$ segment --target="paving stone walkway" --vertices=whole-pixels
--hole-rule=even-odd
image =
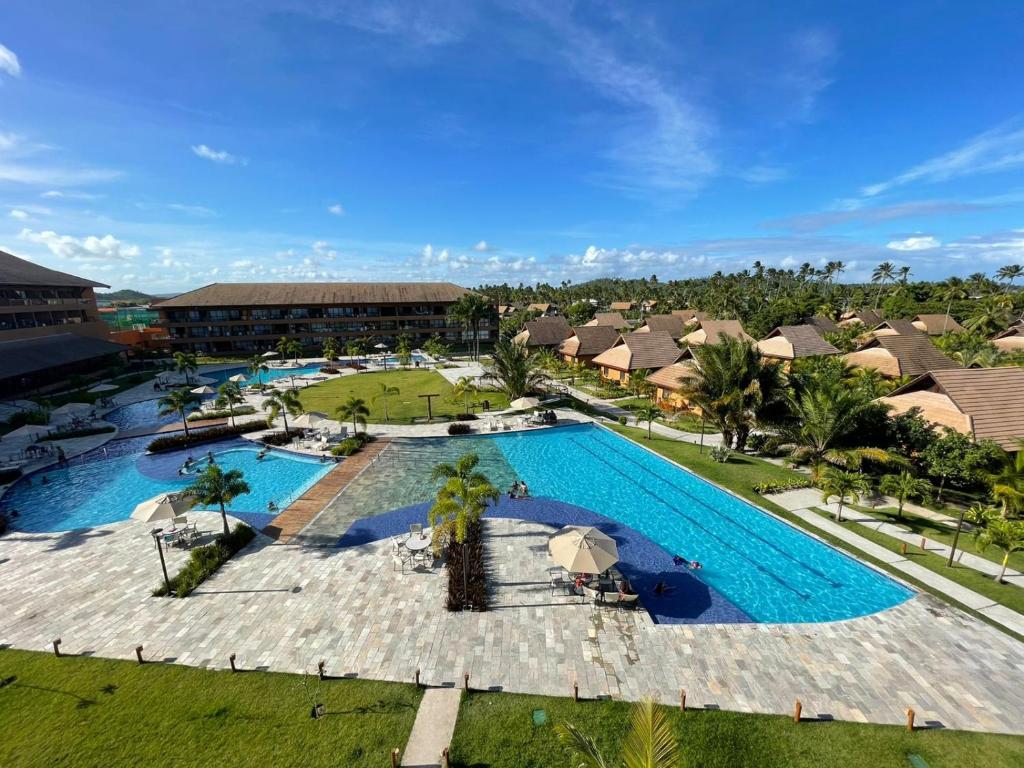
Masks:
[[[407,745],[402,755],[401,766],[408,768],[440,768],[442,751],[450,746],[455,730],[461,699],[461,689],[454,687],[447,688],[431,688],[426,691],[421,701]]]

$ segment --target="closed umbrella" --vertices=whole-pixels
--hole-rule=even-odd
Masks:
[[[526,410],[539,407],[540,403],[539,399],[535,397],[522,397],[514,400],[510,403],[510,408],[516,410]]]
[[[207,385],[203,385],[190,390],[192,394],[200,395],[204,395],[215,394],[216,390],[211,387]]]
[[[323,422],[331,420],[326,414],[314,411],[310,411],[302,414],[293,420],[292,424],[297,427],[304,428],[314,428],[318,426]]]
[[[618,562],[617,548],[614,540],[596,528],[588,527],[567,526],[554,535],[549,541],[549,553],[556,562],[568,571],[574,573],[602,573]]]
[[[248,378],[243,374],[237,374],[229,377],[228,381],[236,383],[240,383],[247,382]]]
[[[195,497],[183,494],[160,494],[137,505],[131,514],[131,518],[145,522],[150,522],[167,519],[171,519],[184,513],[191,509],[195,502]]]

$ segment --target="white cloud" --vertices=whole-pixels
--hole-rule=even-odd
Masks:
[[[485,240],[480,240],[475,246],[474,244],[473,250],[480,252],[488,252],[492,249]]]
[[[109,234],[102,237],[90,236],[81,239],[66,235],[60,235],[52,231],[37,232],[27,228],[20,231],[19,238],[25,241],[46,246],[53,254],[63,258],[81,260],[104,261],[125,261],[139,256],[141,252],[138,246],[126,244]]]
[[[90,193],[74,191],[48,190],[40,194],[40,197],[47,199],[64,199],[87,200],[93,200],[102,197],[102,195]]]
[[[0,44],[0,72],[4,72],[13,77],[20,77],[21,73],[21,68],[20,63],[16,54],[2,44]]]
[[[12,209],[9,213],[9,217],[20,220],[25,220],[29,218],[29,214],[25,211],[20,209]]]
[[[205,206],[175,203],[170,203],[165,207],[175,211],[195,216],[207,218],[208,217],[214,217],[218,214],[214,210]]]
[[[0,181],[4,181],[32,186],[48,186],[56,184],[70,186],[83,185],[114,180],[122,175],[119,171],[107,169],[91,168],[34,167],[18,163],[6,163],[0,162]]]
[[[939,248],[942,244],[939,240],[932,236],[913,236],[900,240],[891,241],[887,244],[887,248],[898,251],[919,251]]]
[[[337,216],[341,216],[345,214],[345,210],[340,203],[336,203],[331,205],[327,208],[328,212],[332,214]]]
[[[976,174],[1000,172],[1024,167],[1024,128],[1012,128],[1004,125],[980,134],[954,150],[926,161],[888,180],[862,188],[862,194],[869,197],[886,192],[894,188],[918,181],[933,183]]]
[[[231,267],[236,269],[240,269],[251,268],[254,264],[253,260],[246,259],[241,260],[236,260],[231,262]]]
[[[197,156],[219,164],[234,164],[247,165],[248,159],[238,157],[225,150],[215,150],[205,144],[191,145],[192,152]]]

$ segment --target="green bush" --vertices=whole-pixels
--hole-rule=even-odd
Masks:
[[[171,589],[175,596],[180,598],[185,597],[193,591],[207,578],[218,570],[220,566],[256,537],[253,529],[239,522],[230,533],[218,535],[212,544],[196,548],[191,551],[189,560],[179,572],[170,579]],[[166,584],[162,584],[152,592],[154,596],[163,596],[167,594]]]
[[[266,422],[262,419],[254,421],[249,421],[232,426],[228,425],[218,426],[190,432],[187,440],[184,432],[157,438],[148,445],[147,450],[152,453],[164,452],[204,443],[211,442],[225,438],[266,429]]]
[[[192,413],[187,417],[188,421],[199,421],[208,419],[227,418],[231,417],[231,412],[227,408],[217,410],[204,412],[196,411]],[[252,406],[246,405],[239,405],[234,408],[234,416],[249,415],[255,413],[256,409]]]
[[[447,429],[448,435],[463,435],[470,434],[471,428],[468,423],[460,422],[450,423]]]
[[[16,467],[14,468],[8,468],[0,469],[0,485],[11,483],[18,479],[22,474],[22,470]]]
[[[813,487],[813,484],[810,479],[803,479],[786,483],[772,482],[767,482],[757,483],[752,486],[752,490],[756,493],[762,495],[786,492],[787,491]]]
[[[333,447],[331,451],[332,455],[337,456],[350,456],[358,452],[362,448],[363,442],[356,437],[350,437],[343,440]]]
[[[105,426],[101,427],[93,427],[80,429],[55,432],[41,438],[41,441],[50,441],[70,439],[108,433],[114,432],[117,428],[113,426]]]
[[[42,409],[33,409],[29,410],[21,410],[14,413],[10,417],[5,423],[12,430],[28,424],[44,426],[48,424],[48,415],[46,411]]]
[[[627,417],[625,416],[619,416],[618,419],[618,423],[624,427],[627,423]]]
[[[283,431],[270,432],[259,439],[262,443],[269,446],[283,446],[291,443],[294,438],[300,436],[299,432],[291,429],[287,432]]]
[[[728,463],[732,451],[728,446],[722,445],[714,446],[710,451],[710,455],[713,460],[719,463]]]

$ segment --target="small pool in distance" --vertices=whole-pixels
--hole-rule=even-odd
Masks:
[[[61,531],[99,526],[127,519],[138,503],[161,493],[184,490],[194,478],[177,476],[177,469],[187,456],[185,451],[150,456],[142,454],[151,436],[114,441],[71,461],[67,467],[42,470],[15,483],[2,498],[2,505],[6,510],[16,509],[20,515],[12,521],[15,529],[27,531]],[[282,510],[330,470],[333,464],[275,451],[270,452],[262,461],[256,459],[259,448],[241,440],[211,445],[216,462],[226,469],[241,469],[252,493],[238,497],[229,505],[230,511],[253,516],[258,523],[268,514],[267,505],[272,501]],[[205,456],[205,451],[197,447],[194,451],[196,459]],[[43,475],[50,481],[43,485]]]
[[[261,372],[260,377],[263,383],[267,383],[281,379],[286,379],[291,376],[306,376],[319,373],[322,364],[312,364],[293,368],[270,368],[266,371]],[[249,373],[248,367],[240,366],[221,370],[209,372],[200,371],[199,375],[205,378],[213,379],[215,383],[210,386],[216,386],[227,381],[231,376],[242,374],[247,376],[246,382],[241,382],[241,386],[246,386],[257,384],[257,377]]]

